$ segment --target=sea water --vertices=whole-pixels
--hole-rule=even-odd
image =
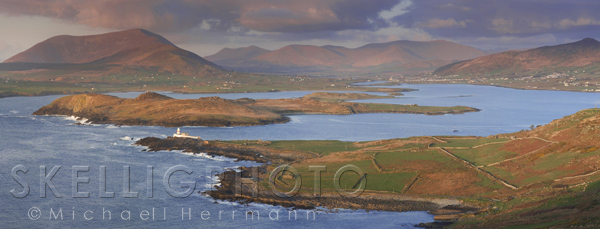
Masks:
[[[143,147],[131,145],[138,139],[151,136],[164,138],[175,133],[175,128],[148,126],[116,126],[107,124],[88,126],[75,125],[72,117],[52,116],[31,116],[32,112],[60,97],[56,96],[0,98],[0,219],[3,228],[92,227],[146,228],[171,227],[178,228],[201,227],[294,227],[299,228],[332,227],[362,228],[367,227],[395,227],[408,228],[417,223],[433,221],[433,217],[425,212],[393,212],[340,210],[336,212],[317,210],[315,215],[303,210],[297,210],[297,218],[288,218],[290,209],[260,204],[246,205],[214,200],[200,193],[219,183],[207,168],[224,169],[255,165],[256,163],[203,155],[190,155],[175,151],[143,152]],[[184,131],[208,140],[232,140],[251,139],[274,140],[298,140],[321,139],[349,141],[362,141],[428,135],[471,135],[484,136],[527,129],[532,125],[541,125],[586,108],[593,108],[600,100],[599,94],[555,91],[531,91],[485,86],[459,85],[400,85],[418,90],[390,99],[365,100],[361,102],[447,106],[461,105],[479,108],[480,112],[452,115],[432,116],[409,114],[305,115],[293,115],[288,123],[262,126],[221,128],[215,127],[184,127]],[[177,99],[219,96],[230,99],[245,98],[288,98],[299,97],[313,92],[290,92],[222,94],[187,94],[163,93]],[[175,198],[166,190],[168,186],[176,191],[187,190],[181,182],[195,182],[194,193],[184,198]],[[179,171],[165,184],[163,179],[168,170],[178,165],[185,167],[190,174]],[[50,174],[55,167],[60,167],[50,182],[55,188],[50,188],[41,174]],[[135,97],[141,93],[110,93],[122,97]],[[255,219],[247,218],[246,211],[259,211]],[[16,197],[25,189],[21,184],[29,187],[26,197]],[[88,192],[90,197],[73,197]],[[55,192],[62,197],[57,198]]]

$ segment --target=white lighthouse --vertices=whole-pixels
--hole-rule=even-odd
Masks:
[[[180,129],[181,128],[177,128],[177,130],[175,134],[173,134],[173,137],[184,138],[189,138],[201,140],[201,137],[197,136],[191,136],[187,133],[182,133]]]

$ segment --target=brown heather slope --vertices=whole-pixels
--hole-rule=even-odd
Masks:
[[[560,178],[590,174],[600,169],[600,143],[598,140],[600,137],[600,109],[587,109],[554,121],[546,125],[539,127],[532,131],[516,133],[512,135],[521,138],[534,138],[545,139],[550,144],[546,147],[531,154],[526,155],[519,160],[514,160],[496,165],[497,168],[511,173],[514,180],[520,182],[524,180],[530,181],[534,180],[543,181],[547,181]],[[577,179],[572,180],[561,180],[565,182],[576,181]],[[527,144],[519,146],[519,148],[526,148]]]
[[[410,70],[437,67],[456,61],[474,58],[485,55],[483,51],[470,47],[446,41],[406,41],[402,40],[386,43],[370,44],[354,49],[337,46],[290,45],[279,49],[256,56],[248,56],[249,58],[238,58],[246,56],[247,49],[226,49],[205,58],[223,66],[244,69],[261,69],[267,71],[285,71],[285,69],[296,70],[327,71],[345,71],[354,70],[360,72],[367,72],[376,67],[396,67]],[[230,57],[223,58],[226,51]]]
[[[4,63],[60,64],[72,64],[120,67],[137,67],[162,72],[168,72],[189,75],[196,75],[221,70],[221,68],[193,53],[179,48],[163,37],[142,29],[132,29],[123,31],[87,36],[73,36],[63,35],[50,38],[33,46],[27,50],[7,59]]]
[[[346,114],[369,113],[406,113],[431,115],[460,114],[467,112],[478,112],[478,109],[463,106],[445,107],[435,107],[408,105],[354,103],[337,100],[326,102],[319,98],[271,99],[246,99],[230,100],[217,97],[178,100],[152,92],[147,92],[134,99],[123,99],[112,96],[97,94],[86,94],[66,96],[58,99],[34,112],[33,115],[65,115],[85,118],[94,123],[113,123],[123,125],[191,126],[238,126],[261,125],[286,122],[290,119],[281,114]]]
[[[506,161],[490,166],[483,166],[484,169],[514,184],[521,184],[518,190],[504,194],[506,199],[496,204],[488,213],[459,221],[455,228],[504,228],[509,226],[517,228],[598,228],[600,224],[598,213],[600,209],[600,146],[600,109],[587,109],[554,121],[531,131],[526,131],[500,136],[525,139],[515,149],[526,152],[528,147],[543,139],[546,146]],[[519,140],[513,140],[500,149],[507,150],[510,143]]]
[[[591,38],[587,38],[577,42],[553,46],[548,46],[522,51],[509,51],[477,58],[444,66],[435,71],[434,74],[441,75],[466,75],[471,74],[475,75],[494,74],[523,74],[527,72],[543,71],[547,72],[558,71],[565,69],[575,68],[596,70],[600,69],[600,42]]]

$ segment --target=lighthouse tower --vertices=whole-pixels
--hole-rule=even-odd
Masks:
[[[176,133],[177,135],[181,135],[181,133],[180,128],[177,128],[177,132]]]

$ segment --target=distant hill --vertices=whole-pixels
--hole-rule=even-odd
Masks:
[[[505,75],[524,74],[532,72],[548,72],[570,70],[587,70],[591,71],[600,70],[600,42],[591,38],[587,38],[577,42],[551,46],[546,46],[538,48],[521,51],[509,51],[481,57],[466,61],[450,64],[437,69],[433,74],[442,75],[469,75],[467,74],[478,75],[490,74]]]
[[[469,59],[485,55],[483,51],[467,46],[441,40],[421,42],[401,40],[387,43],[370,44],[354,49],[338,46],[289,45],[274,51],[269,51],[255,47],[250,47],[238,49],[224,49],[213,55],[205,57],[206,59],[222,66],[240,70],[270,72],[290,73],[299,72],[361,72],[400,71],[406,73],[432,70],[440,66],[457,61]],[[256,50],[249,55],[250,50]]]
[[[253,45],[247,47],[231,49],[232,48],[225,48],[214,54],[205,58],[214,63],[218,63],[223,66],[235,66],[246,60],[259,56],[266,53],[270,52],[270,50],[264,49]]]
[[[110,67],[110,69],[129,68],[136,68],[159,72],[166,72],[190,75],[199,75],[209,72],[220,71],[221,68],[193,53],[179,48],[160,35],[141,29],[133,29],[123,31],[87,36],[73,36],[63,35],[50,38],[6,60],[0,66],[0,70],[56,69],[64,68],[69,69],[81,69],[90,70]]]

